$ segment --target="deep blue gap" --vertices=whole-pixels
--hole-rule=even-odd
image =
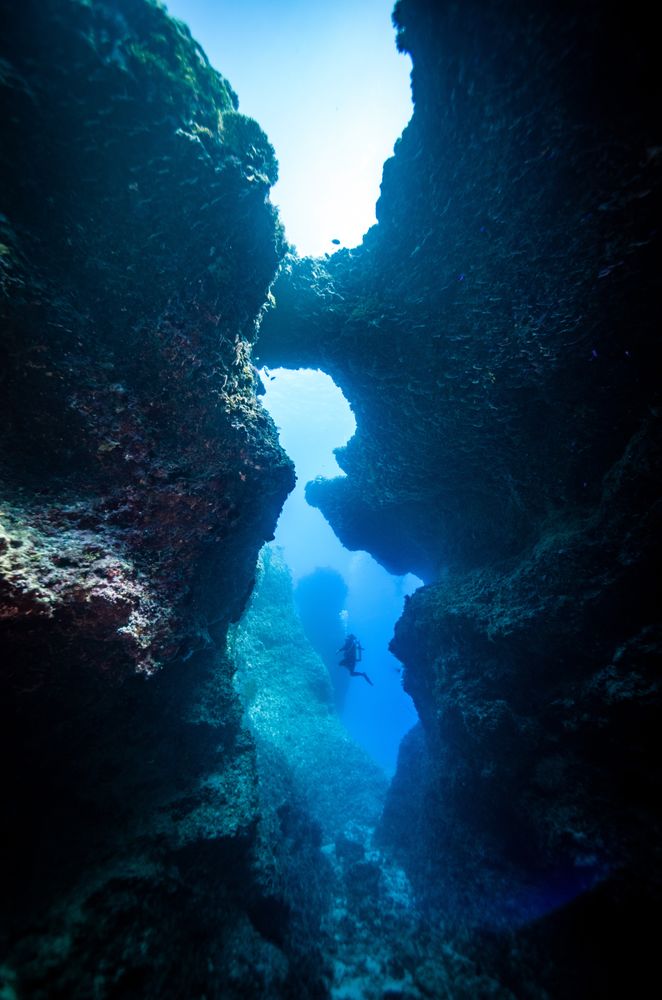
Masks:
[[[422,584],[415,576],[393,577],[366,552],[351,552],[344,548],[321,513],[306,502],[304,492],[306,483],[317,476],[329,477],[343,475],[332,451],[345,444],[354,433],[355,421],[346,398],[328,375],[320,371],[276,369],[262,374],[265,391],[262,401],[277,425],[282,445],[295,464],[298,485],[285,503],[272,545],[279,547],[291,572],[295,588],[304,584],[320,569],[336,571],[347,585],[347,596],[335,622],[330,623],[324,597],[320,596],[318,631],[356,633],[365,649],[362,668],[375,684],[371,688],[362,677],[349,678],[339,714],[350,734],[390,774],[394,772],[400,740],[418,719],[412,701],[402,688],[399,662],[387,651],[395,622],[401,614],[405,596]],[[338,671],[343,681],[350,676],[337,662],[329,665],[330,671]]]

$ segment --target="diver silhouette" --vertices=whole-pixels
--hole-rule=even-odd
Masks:
[[[347,668],[351,676],[362,676],[371,686],[375,686],[366,673],[355,670],[356,662],[361,662],[363,649],[358,639],[351,632],[347,637],[343,646],[337,651],[343,653],[343,657],[340,661],[339,665]]]

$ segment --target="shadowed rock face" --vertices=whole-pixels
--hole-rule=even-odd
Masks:
[[[357,417],[357,433],[338,458],[348,478],[310,484],[308,493],[350,548],[366,548],[392,570],[417,572],[430,584],[409,599],[393,640],[423,725],[405,741],[380,834],[403,861],[425,903],[472,926],[519,927],[600,882],[581,902],[519,937],[533,946],[540,973],[534,987],[579,996],[590,987],[600,936],[624,942],[602,961],[599,986],[606,989],[618,971],[636,966],[650,909],[659,895],[659,778],[653,762],[659,754],[659,613],[653,596],[659,553],[659,387],[654,362],[659,324],[657,257],[659,253],[660,153],[656,137],[659,65],[645,8],[617,9],[598,4],[435,3],[401,0],[394,11],[401,46],[412,54],[415,113],[384,172],[377,222],[360,247],[322,260],[289,260],[274,287],[277,305],[261,331],[260,355],[269,364],[321,366],[341,386]],[[583,954],[570,942],[583,920],[590,925]],[[520,966],[514,988],[533,989],[523,970]]]
[[[49,635],[68,616],[101,641],[115,643],[113,671],[149,670],[201,643],[196,631],[241,612],[260,539],[269,534],[292,475],[268,419],[256,404],[249,346],[282,250],[280,228],[266,194],[277,173],[273,151],[255,123],[235,112],[236,98],[187,33],[152,2],[85,5],[71,1],[12,11],[5,38],[3,184],[8,209],[3,218],[3,364],[2,423],[6,593],[3,606],[16,609],[17,620],[49,618]],[[24,536],[15,535],[15,516],[24,525]],[[223,587],[206,586],[221,577]]]
[[[322,260],[290,261],[274,287],[278,306],[263,326],[258,350],[267,363],[322,365],[341,385],[357,416],[358,431],[338,457],[348,477],[309,488],[309,497],[323,509],[350,548],[369,547],[387,566],[435,580],[447,566],[461,568],[512,555],[536,538],[542,521],[560,511],[589,508],[599,501],[603,477],[647,414],[655,380],[651,374],[656,316],[649,310],[656,285],[654,215],[659,206],[659,155],[656,150],[653,69],[641,17],[609,18],[598,5],[585,5],[575,14],[541,2],[524,12],[511,3],[446,5],[404,2],[396,7],[400,44],[412,52],[415,113],[384,170],[377,222],[360,247]]]
[[[2,5],[0,96],[2,102],[0,280],[2,323],[0,414],[0,644],[0,744],[10,840],[2,859],[2,952],[10,956],[9,984],[32,996],[221,995],[202,985],[212,962],[225,982],[223,997],[263,992],[287,978],[287,959],[255,929],[248,911],[261,895],[251,868],[258,814],[254,746],[242,724],[224,648],[227,625],[239,616],[249,594],[259,547],[269,537],[294,476],[270,420],[256,401],[250,346],[283,249],[282,231],[267,196],[277,171],[273,150],[256,124],[238,113],[236,96],[187,33],[150,0],[112,2],[42,1]],[[207,950],[201,947],[213,925],[219,935]]]
[[[298,952],[299,977],[294,995],[343,996],[380,1000],[390,995],[416,1000],[432,996],[449,996],[462,1000],[491,995],[501,987],[485,967],[484,956],[466,937],[458,941],[443,922],[422,921],[407,875],[389,853],[374,846],[373,833],[382,809],[388,783],[380,767],[348,735],[333,708],[333,688],[324,662],[311,645],[295,609],[290,575],[277,551],[266,545],[260,556],[256,585],[245,616],[232,631],[229,645],[237,667],[235,681],[257,749],[261,822],[263,880],[275,894],[251,909],[254,922],[275,941],[290,940],[289,952]],[[308,577],[308,597],[326,595],[339,583],[321,573]],[[311,988],[324,977],[324,990],[316,994]]]

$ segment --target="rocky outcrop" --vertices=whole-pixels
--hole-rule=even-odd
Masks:
[[[404,741],[376,843],[370,837],[384,783],[337,730],[327,675],[293,624],[289,583],[265,572],[249,630],[225,639],[249,598],[259,548],[270,535],[293,472],[257,399],[251,348],[285,244],[268,192],[277,172],[272,148],[187,32],[151,0],[44,0],[2,7],[0,77],[2,101],[0,279],[2,299],[0,577],[0,744],[9,838],[3,854],[2,993],[10,997],[316,996],[427,997],[631,995],[633,975],[654,963],[653,919],[659,908],[659,617],[654,601],[659,548],[659,395],[655,365],[659,223],[659,68],[650,15],[642,3],[621,12],[599,3],[400,0],[395,11],[400,46],[412,54],[415,113],[384,173],[377,224],[360,247],[323,260],[286,259],[261,331],[260,354],[270,364],[322,366],[343,389],[357,416],[358,433],[338,457],[348,476],[308,490],[349,546],[370,549],[389,569],[417,572],[428,584],[408,601],[393,642],[422,722]]]
[[[660,794],[658,773],[650,765],[660,748],[658,731],[659,689],[656,661],[660,638],[653,593],[658,552],[649,543],[659,532],[659,479],[651,473],[650,459],[659,446],[651,429],[637,438],[606,483],[604,501],[591,519],[550,525],[531,552],[511,567],[484,568],[445,583],[423,588],[408,601],[391,648],[407,664],[405,684],[419,708],[427,739],[415,768],[422,774],[434,759],[434,849],[427,862],[442,863],[441,843],[452,857],[471,830],[472,850],[528,873],[527,904],[536,879],[550,887],[561,872],[569,894],[614,872],[656,856],[650,833]],[[632,506],[639,507],[645,515],[633,524]]]
[[[176,26],[154,2],[86,5],[73,1],[39,5],[39,14],[26,6],[9,17],[3,78],[5,106],[3,253],[4,322],[2,420],[7,527],[4,606],[36,622],[47,616],[51,635],[61,617],[89,618],[101,641],[117,643],[116,663],[125,656],[125,671],[151,669],[202,642],[198,633],[216,618],[236,617],[244,602],[258,543],[270,530],[292,477],[267,417],[256,406],[249,347],[284,245],[267,190],[277,176],[273,151],[255,123],[237,113],[233,91],[210,66],[183,26]],[[25,539],[11,535],[13,505],[26,529]],[[221,573],[224,587],[206,586]]]
[[[515,3],[445,5],[403,0],[396,8],[400,45],[412,53],[415,113],[385,168],[375,226],[359,247],[322,260],[291,260],[274,287],[278,306],[262,329],[258,352],[269,363],[321,365],[340,385],[356,413],[358,432],[338,457],[348,476],[308,490],[350,547],[369,547],[387,566],[435,580],[445,571],[512,556],[537,537],[542,520],[558,512],[599,503],[603,475],[619,457],[649,409],[655,317],[650,308],[656,283],[654,217],[659,205],[659,154],[655,138],[655,59],[646,44],[645,19],[605,12],[595,3],[573,13],[540,1],[525,15]]]
[[[242,722],[225,649],[227,625],[239,617],[250,592],[257,553],[272,531],[294,475],[270,421],[257,402],[250,349],[284,246],[281,228],[267,195],[277,171],[273,150],[256,123],[240,114],[236,96],[183,27],[153,0],[116,0],[112,3],[48,0],[2,7],[0,91],[2,101],[0,279],[2,302],[0,530],[0,740],[8,839],[3,855],[2,952],[7,956],[7,995],[70,996],[262,995],[288,979],[288,958],[257,929],[251,914],[262,892],[253,873],[258,805],[254,746]]]
[[[658,612],[652,598],[659,552],[659,387],[653,373],[659,315],[656,264],[659,251],[660,151],[656,134],[660,79],[648,12],[594,4],[440,3],[402,0],[394,11],[400,46],[412,54],[415,113],[384,170],[377,224],[358,247],[322,260],[288,260],[275,287],[277,307],[264,325],[258,350],[268,364],[321,366],[341,386],[357,418],[357,434],[337,456],[347,478],[311,484],[307,490],[349,548],[366,548],[392,570],[417,572],[428,584],[408,601],[393,642],[422,723],[404,742],[380,835],[405,865],[424,905],[462,926],[518,929],[513,961],[499,973],[518,995],[584,996],[593,984],[605,994],[643,962],[648,921],[659,899],[659,783],[654,761],[659,754]],[[613,942],[622,940],[595,969],[599,938]],[[572,943],[579,926],[584,927],[583,950]]]

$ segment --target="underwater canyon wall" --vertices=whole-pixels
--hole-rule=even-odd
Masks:
[[[659,324],[660,152],[657,117],[661,80],[648,7],[587,4],[400,1],[394,11],[400,46],[412,55],[414,116],[385,166],[376,224],[359,247],[319,260],[288,258],[274,289],[277,305],[261,329],[258,351],[266,364],[323,367],[343,390],[357,417],[357,434],[337,456],[347,478],[310,484],[307,491],[348,547],[367,549],[392,571],[417,573],[428,583],[407,602],[392,648],[405,664],[405,682],[422,724],[404,740],[380,835],[403,862],[426,904],[473,926],[516,927],[540,917],[542,928],[526,939],[541,946],[539,987],[567,996],[616,989],[616,974],[653,961],[649,918],[659,901],[659,679],[659,624],[655,580],[660,553],[659,381],[655,363]]]
[[[328,789],[345,787],[343,807],[373,821],[384,786],[374,769],[352,785],[351,749],[335,732],[325,678],[284,616],[271,625],[286,588],[281,579],[255,595],[251,632],[235,642],[243,708],[225,635],[248,601],[260,547],[272,529],[294,475],[258,402],[250,347],[286,246],[267,193],[277,174],[273,149],[188,33],[151,0],[37,0],[0,6],[1,184],[0,744],[4,793],[0,989],[8,997],[327,996],[330,981],[366,996],[582,996],[618,992],[618,974],[652,963],[660,883],[656,568],[659,563],[659,407],[656,360],[659,235],[659,78],[654,35],[645,6],[401,0],[396,9],[400,45],[412,54],[415,115],[385,168],[377,224],[359,247],[320,261],[286,257],[258,343],[268,364],[320,365],[340,384],[356,412],[358,433],[339,457],[348,477],[308,488],[346,545],[370,549],[390,570],[418,572],[427,584],[408,601],[393,643],[422,722],[404,741],[379,832],[381,849],[326,826],[304,798],[323,766]],[[304,672],[265,677],[261,694],[246,664],[278,669],[299,648]],[[275,702],[283,715],[258,749],[244,717],[262,706],[267,735]],[[467,961],[452,950],[453,924],[468,928]],[[336,750],[314,764],[317,727]],[[297,710],[306,704],[312,749],[304,749]]]
[[[243,723],[225,647],[227,628],[241,613],[251,591],[258,551],[272,531],[294,477],[270,419],[258,404],[250,350],[284,246],[282,229],[267,194],[278,173],[273,150],[255,122],[239,114],[236,96],[183,26],[152,0],[41,0],[32,4],[2,4],[0,88],[2,105],[0,289],[2,297],[0,531],[0,739],[3,791],[2,915],[0,937],[2,991],[5,996],[246,996],[281,990],[290,979],[288,921],[281,911],[278,944],[265,923],[266,878],[260,866],[258,786],[254,743]]]

